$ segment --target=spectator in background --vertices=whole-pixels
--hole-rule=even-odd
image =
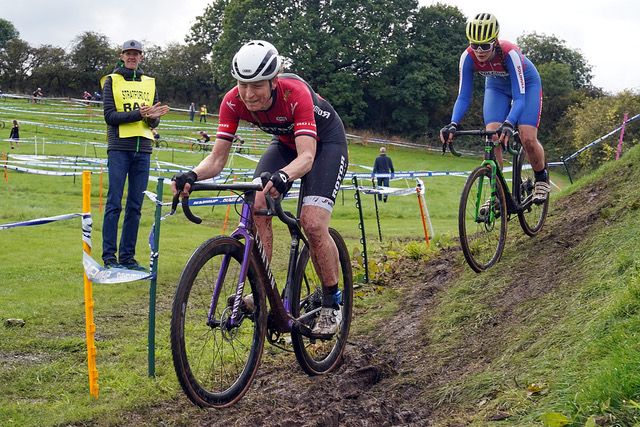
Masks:
[[[104,117],[107,124],[108,156],[108,172],[109,186],[102,229],[103,243],[102,259],[106,268],[122,267],[133,270],[148,271],[134,259],[143,200],[149,177],[150,156],[152,152],[153,134],[150,129],[157,127],[161,117],[169,111],[169,107],[158,102],[158,95],[154,78],[145,75],[139,65],[143,58],[142,44],[136,40],[129,40],[123,44],[122,52],[112,74],[105,76],[101,79],[104,103]],[[122,208],[122,200],[126,181],[128,181],[127,197],[119,249],[117,243],[118,225]]]
[[[206,118],[207,114],[207,109],[206,105],[202,105],[202,106],[200,109],[200,123],[204,120],[205,124],[207,122]]]
[[[386,147],[380,147],[380,155],[376,158],[374,162],[373,173],[394,173],[394,169],[392,161],[386,154]],[[377,185],[380,186],[389,187],[389,183],[390,181],[389,177],[377,177]],[[387,200],[387,195],[378,194],[378,200],[383,200],[386,204]]]
[[[19,131],[20,127],[17,121],[18,120],[13,120],[13,125],[11,129],[10,135],[10,139],[11,149],[14,149],[13,142],[15,141],[16,145],[15,149],[19,149]]]
[[[193,102],[190,104],[189,111],[190,117],[190,121],[194,122],[195,111],[196,113],[195,105]]]

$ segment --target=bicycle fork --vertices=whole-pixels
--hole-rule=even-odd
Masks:
[[[485,176],[480,176],[478,180],[478,188],[474,214],[475,222],[480,223],[492,224],[496,218],[496,213],[493,208],[496,198],[496,190],[498,183],[498,167],[490,161],[485,161],[484,165],[489,167],[491,172],[490,175],[491,192],[489,200],[488,213],[489,214],[480,212],[481,208],[484,203],[483,201],[486,196],[483,193],[483,184]]]

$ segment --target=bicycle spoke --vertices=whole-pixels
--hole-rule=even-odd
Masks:
[[[502,253],[506,236],[506,217],[505,212],[506,208],[504,192],[499,184],[496,189],[496,194],[492,196],[491,179],[491,169],[487,167],[480,167],[473,171],[465,184],[461,198],[459,212],[459,229],[461,245],[464,255],[472,269],[477,272],[484,271],[498,261]]]
[[[245,293],[253,292],[256,303],[252,316],[241,315],[231,327],[232,308],[227,296],[236,294],[243,253],[243,245],[235,239],[222,236],[205,242],[194,254],[185,267],[180,279],[174,302],[171,325],[172,352],[178,378],[187,396],[197,405],[221,407],[234,403],[246,392],[257,369],[261,356],[266,326],[266,314],[262,300],[262,291],[254,272],[256,268],[251,268]],[[210,324],[206,324],[210,316]]]
[[[338,332],[330,339],[322,340],[309,338],[296,331],[292,331],[292,343],[297,359],[304,371],[310,375],[318,375],[332,371],[339,363],[345,347],[350,327],[352,309],[353,289],[351,266],[348,251],[341,236],[334,230],[329,229],[338,249],[340,268],[340,277],[338,285],[342,293],[342,323]],[[313,328],[321,307],[322,284],[315,270],[306,245],[301,252],[294,285],[293,310],[294,317],[309,315],[304,322],[309,328]]]

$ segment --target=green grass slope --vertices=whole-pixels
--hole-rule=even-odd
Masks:
[[[485,273],[476,275],[466,265],[461,275],[439,292],[437,301],[422,325],[426,345],[421,353],[435,372],[446,372],[445,379],[422,395],[426,402],[437,403],[443,425],[483,424],[493,419],[502,419],[501,425],[565,425],[637,425],[640,417],[640,377],[637,372],[640,365],[640,248],[638,241],[640,234],[640,147],[636,147],[618,161],[607,164],[569,189],[567,193],[552,201],[549,218],[542,234],[533,239],[524,236],[515,222],[509,225],[510,238],[500,264]]]

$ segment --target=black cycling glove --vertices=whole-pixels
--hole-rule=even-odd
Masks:
[[[273,187],[281,194],[285,194],[289,187],[288,185],[289,177],[284,171],[278,170],[272,174],[269,180],[273,183]]]
[[[449,138],[449,135],[455,133],[459,128],[458,124],[452,122],[441,129],[440,132],[442,135],[445,142],[447,142]]]
[[[192,170],[184,173],[178,173],[173,176],[172,181],[176,181],[176,188],[180,193],[184,188],[185,184],[189,183],[191,187],[197,180],[197,174]]]
[[[510,139],[508,140],[512,139],[514,132],[514,128],[513,126],[510,122],[506,121],[498,128],[497,133],[501,139],[503,135],[508,138]]]

